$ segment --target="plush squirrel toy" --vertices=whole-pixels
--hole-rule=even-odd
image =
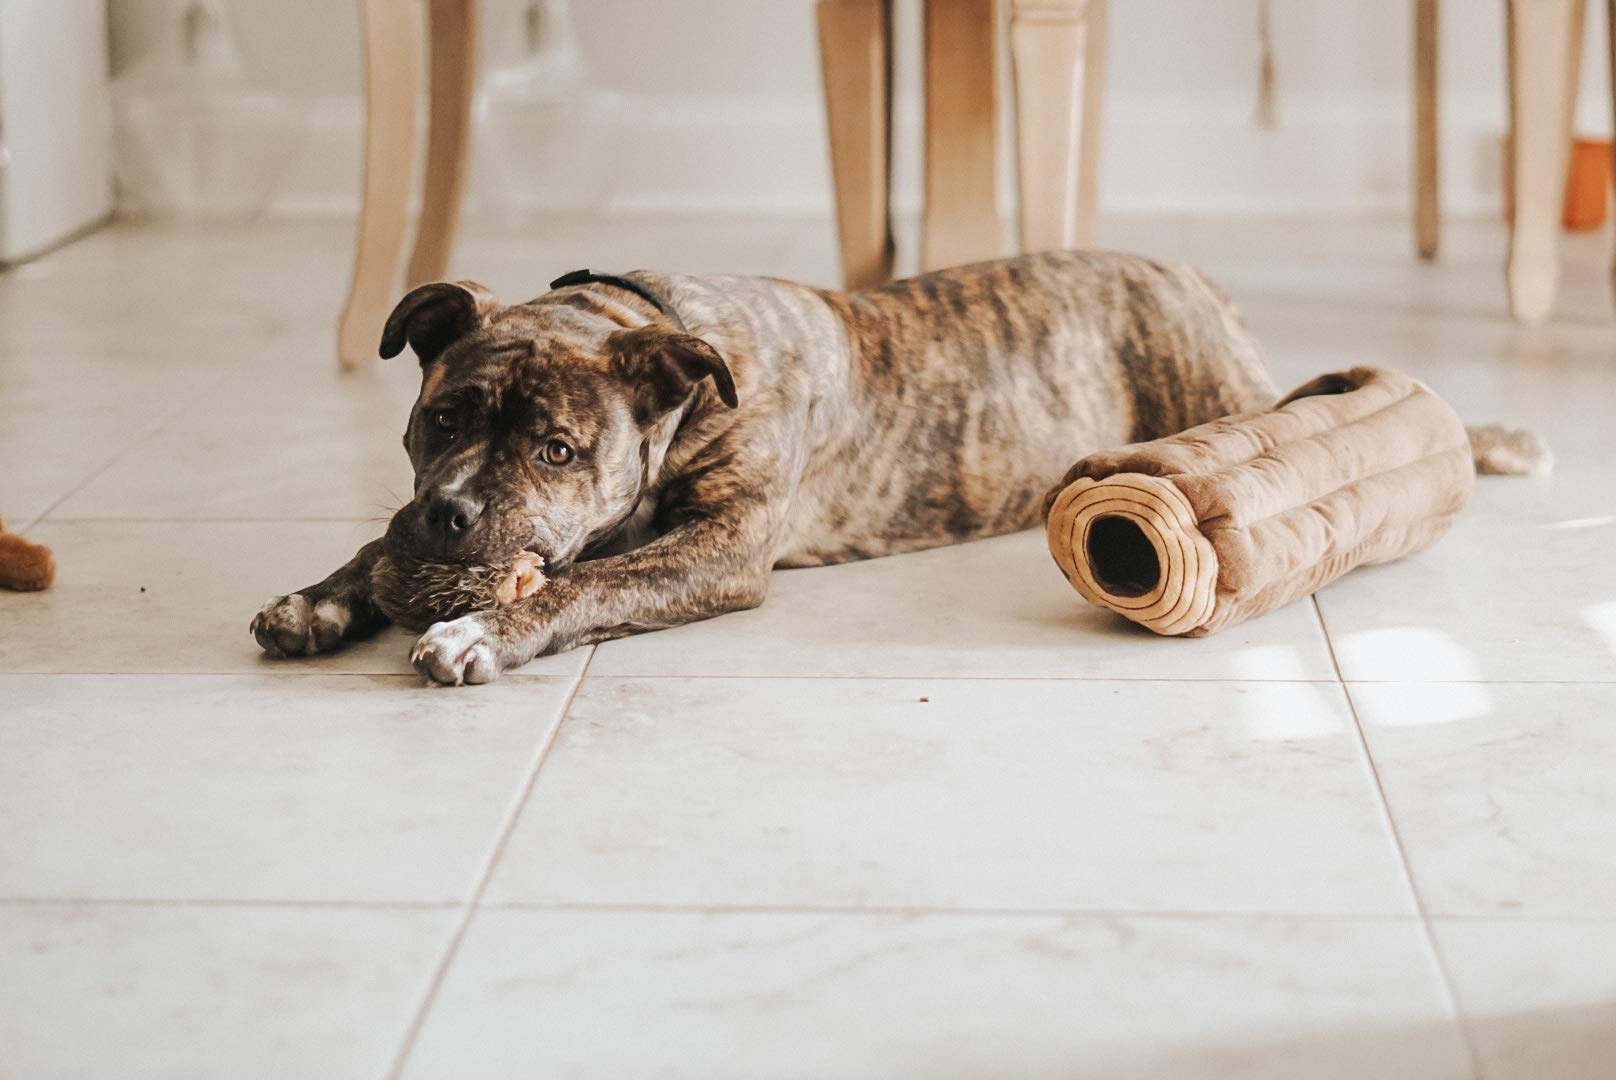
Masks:
[[[393,553],[384,554],[376,563],[371,578],[374,600],[383,613],[408,630],[423,631],[436,622],[450,620],[472,612],[510,605],[533,594],[544,585],[543,560],[536,554],[523,551],[507,564],[496,566],[465,566],[415,561]]]
[[[38,591],[49,587],[55,576],[55,560],[49,549],[31,542],[18,535],[6,532],[4,521],[0,518],[0,588],[18,591]]]

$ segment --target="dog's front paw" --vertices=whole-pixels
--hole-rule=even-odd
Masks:
[[[323,599],[313,603],[301,592],[271,599],[252,620],[250,631],[265,652],[278,657],[309,655],[333,651],[340,645],[352,619],[352,612],[346,604],[334,599]]]
[[[478,613],[434,624],[419,638],[410,659],[416,669],[435,682],[448,685],[477,684],[492,682],[500,673],[495,636]]]

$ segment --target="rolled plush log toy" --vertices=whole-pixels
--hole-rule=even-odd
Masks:
[[[1162,439],[1091,455],[1077,462],[1045,501],[1049,548],[1068,581],[1086,598],[1162,635],[1203,636],[1306,596],[1360,565],[1386,562],[1422,549],[1445,533],[1472,490],[1475,472],[1466,429],[1452,410],[1421,383],[1391,370],[1362,367],[1313,379],[1268,411],[1229,416]]]

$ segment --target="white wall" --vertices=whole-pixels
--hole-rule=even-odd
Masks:
[[[1281,127],[1261,132],[1251,124],[1257,67],[1256,0],[1112,0],[1111,57],[1102,203],[1108,211],[1171,213],[1401,211],[1407,204],[1410,20],[1408,0],[1274,0]],[[830,202],[811,0],[575,0],[580,37],[602,87],[622,93],[626,106],[610,141],[616,208],[657,212],[722,208],[800,214],[826,213]],[[359,61],[357,4],[349,0],[224,0],[254,76],[299,100],[307,134],[278,204],[285,211],[349,211],[357,184]],[[1496,138],[1504,123],[1502,2],[1474,0],[1442,5],[1443,189],[1449,212],[1496,213],[1498,170]],[[918,202],[918,0],[899,0],[898,204],[911,211]],[[172,0],[110,0],[114,71],[121,70],[162,31]],[[1595,135],[1609,132],[1603,17],[1591,11],[1578,126]],[[485,0],[485,63],[512,63],[519,47],[520,0]]]

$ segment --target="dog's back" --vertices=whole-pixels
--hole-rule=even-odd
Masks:
[[[1047,252],[944,270],[854,293],[823,291],[772,279],[669,276],[661,280],[693,328],[733,360],[742,400],[759,407],[756,422],[780,424],[781,468],[797,479],[776,557],[779,566],[816,565],[902,552],[1019,530],[1037,524],[1046,490],[1074,460],[1096,450],[1167,435],[1226,414],[1269,406],[1278,397],[1256,345],[1230,300],[1196,271],[1118,252]],[[1477,432],[1477,459],[1485,471],[1525,471],[1496,448],[1501,439]]]
[[[1043,493],[1074,459],[1098,448],[1163,435],[1235,410],[1264,406],[1275,397],[1256,348],[1230,304],[1196,273],[1121,254],[1062,251],[946,270],[856,293],[823,296],[846,328],[852,387],[836,431],[812,456],[796,499],[782,564],[802,565],[888,554],[1014,531],[1037,524]]]

